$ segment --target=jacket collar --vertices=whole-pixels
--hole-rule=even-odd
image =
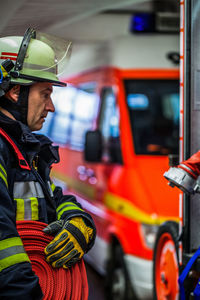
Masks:
[[[19,121],[14,120],[8,117],[1,112],[0,113],[0,127],[7,132],[10,137],[19,144],[20,144],[26,148],[26,149],[31,148],[34,152],[34,150],[37,152],[46,145],[51,145],[52,141],[46,137],[42,135],[36,134],[32,132],[31,131],[28,126],[25,125]]]

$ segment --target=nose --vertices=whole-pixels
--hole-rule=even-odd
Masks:
[[[46,110],[49,112],[54,112],[55,110],[55,108],[51,98],[49,98],[49,100],[46,105]]]

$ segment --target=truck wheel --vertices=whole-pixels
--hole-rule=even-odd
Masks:
[[[122,249],[120,245],[116,244],[113,248],[111,258],[108,263],[107,265],[107,269],[105,281],[105,291],[106,299],[109,300],[137,300],[133,292],[124,260],[124,254]]]
[[[179,273],[178,250],[178,224],[174,222],[168,221],[159,228],[155,244],[154,251],[153,268],[154,300],[163,300],[167,299],[174,300],[179,300],[179,292],[178,281]]]

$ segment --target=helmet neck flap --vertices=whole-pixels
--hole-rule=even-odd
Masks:
[[[17,102],[12,102],[14,101],[9,100],[5,97],[1,97],[0,100],[0,106],[6,110],[13,115],[16,120],[20,121],[26,125],[27,125],[28,104],[28,99],[30,86],[20,86],[20,91],[19,95],[18,100]]]

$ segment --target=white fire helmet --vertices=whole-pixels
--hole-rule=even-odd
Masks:
[[[9,83],[13,84],[30,85],[37,81],[49,82],[57,86],[66,86],[66,83],[59,81],[59,77],[65,69],[68,62],[71,51],[71,42],[65,40],[61,38],[39,32],[30,28],[25,32],[24,37],[20,36],[11,36],[0,38],[0,66],[7,60],[11,60],[13,63],[11,68],[6,75],[10,78]],[[4,75],[2,71],[0,75]]]

